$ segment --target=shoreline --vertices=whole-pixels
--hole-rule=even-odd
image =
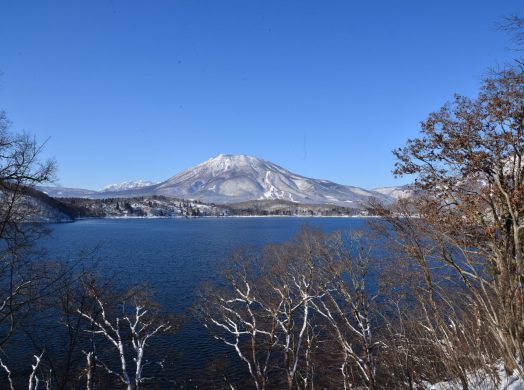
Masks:
[[[209,219],[221,219],[228,218],[232,219],[239,218],[237,219],[250,218],[380,218],[380,216],[370,215],[228,215],[224,216],[114,216],[92,217],[79,217],[70,222],[86,220],[100,220],[105,219],[114,220],[137,219]],[[56,223],[62,223],[61,221]]]

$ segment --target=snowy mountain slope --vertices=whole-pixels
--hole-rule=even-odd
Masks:
[[[251,200],[278,199],[307,204],[334,204],[349,207],[359,207],[362,202],[366,202],[372,196],[388,202],[390,197],[377,192],[371,191],[356,187],[342,185],[325,180],[312,179],[291,172],[269,161],[247,155],[226,155],[222,154],[184,171],[159,184],[142,188],[135,192],[136,195],[160,195],[191,199],[197,199],[204,202],[223,203],[227,204]]]
[[[37,186],[36,189],[54,198],[67,198],[72,197],[83,198],[87,198],[95,196],[98,192],[93,190],[74,188],[63,187],[57,186]]]
[[[27,222],[42,222],[46,223],[63,222],[69,222],[73,220],[73,216],[69,207],[63,204],[56,199],[36,189],[30,187],[22,186],[17,187],[4,183],[3,189],[0,193],[0,199],[4,202],[1,208],[8,207],[13,220],[17,220]]]
[[[122,183],[108,185],[100,190],[99,193],[107,192],[124,191],[137,189],[150,186],[156,184],[150,181],[144,180],[134,180],[132,181],[126,181]]]
[[[68,210],[61,204],[56,204],[52,202],[53,198],[47,199],[41,196],[24,195],[17,204],[20,213],[25,216],[25,221],[30,222],[55,223],[60,222],[72,222],[73,218]]]
[[[397,200],[400,199],[408,198],[413,195],[413,188],[409,185],[405,185],[403,186],[396,186],[376,188],[372,190]]]

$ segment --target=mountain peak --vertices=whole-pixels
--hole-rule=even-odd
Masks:
[[[335,204],[350,207],[358,207],[359,202],[364,201],[373,196],[383,198],[382,194],[358,188],[341,185],[325,180],[312,179],[291,172],[267,160],[247,155],[220,154],[194,167],[188,169],[155,186],[156,193],[167,196],[172,196],[189,199],[198,199],[206,202],[223,203],[232,203],[250,200],[277,199],[300,203]]]
[[[261,172],[272,169],[270,167],[271,163],[267,161],[257,157],[241,154],[237,155],[227,154],[220,154],[200,164],[195,167],[185,171],[176,176],[178,176],[190,170],[198,169],[201,170],[208,170],[214,174],[219,174],[220,172],[246,170],[244,169],[255,170]]]
[[[206,161],[202,164],[201,165],[212,162],[221,162],[226,161],[238,163],[253,162],[266,162],[263,159],[253,156],[242,154],[220,154]]]
[[[211,159],[237,159],[241,158],[258,159],[257,157],[252,156],[244,154],[220,154],[216,156]]]

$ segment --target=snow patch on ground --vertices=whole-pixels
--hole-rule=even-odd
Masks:
[[[498,379],[498,385],[485,371],[481,370],[472,373],[467,376],[468,384],[470,389],[481,390],[524,390],[524,381],[518,377],[516,371],[513,375],[507,376],[502,363],[498,363],[495,368],[495,372]],[[459,381],[449,381],[445,382],[441,382],[434,384],[424,383],[423,385],[425,390],[455,390],[462,389],[462,386]]]

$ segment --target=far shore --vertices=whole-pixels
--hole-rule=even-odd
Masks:
[[[81,217],[77,218],[72,221],[61,221],[57,223],[68,222],[72,222],[86,220],[94,220],[109,219],[113,220],[128,219],[208,219],[231,218],[380,218],[380,216],[370,215],[332,215],[328,216],[318,215],[226,215],[224,216],[113,216],[91,217]]]

